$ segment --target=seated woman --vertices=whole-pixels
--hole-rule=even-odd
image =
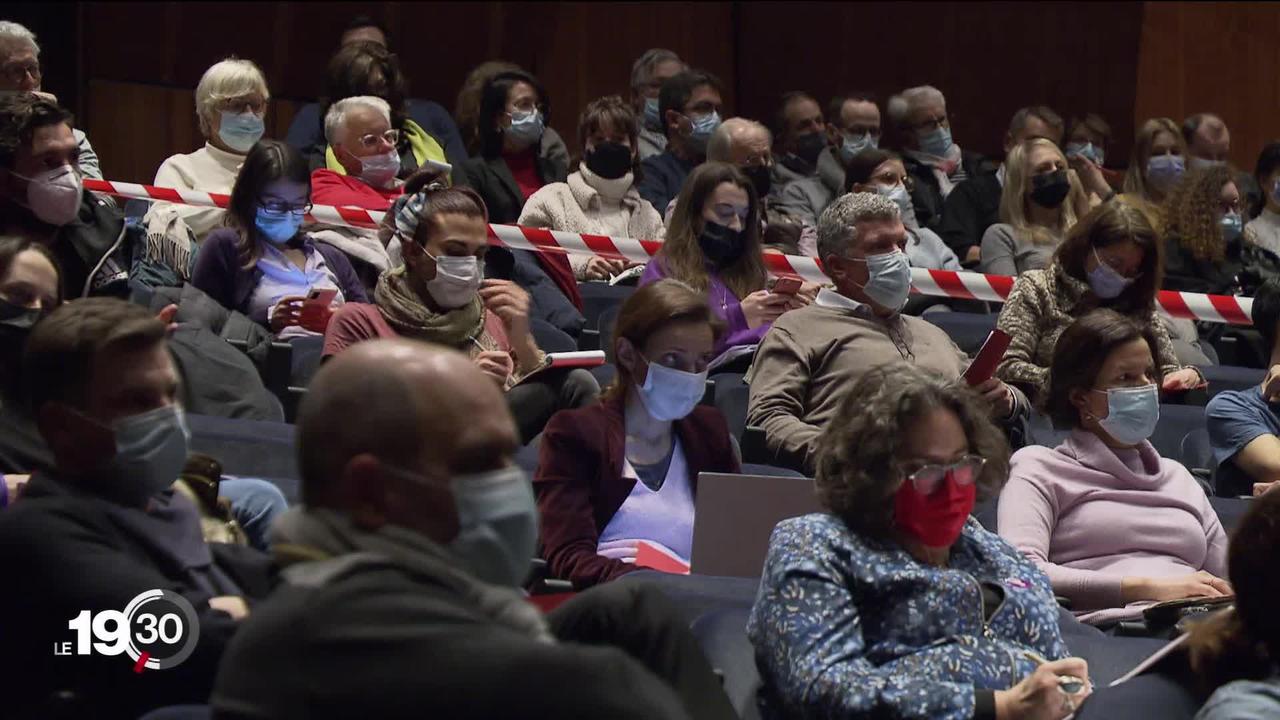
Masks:
[[[1000,205],[1000,222],[988,228],[982,237],[980,271],[984,273],[1010,276],[1047,266],[1054,252],[1076,221],[1089,207],[1078,177],[1068,169],[1067,159],[1051,140],[1037,138],[1012,147],[1004,164],[1005,176]]]
[[[1240,294],[1243,288],[1240,276],[1245,267],[1242,253],[1244,245],[1241,197],[1235,182],[1235,171],[1225,165],[1190,172],[1167,199],[1164,210],[1165,266],[1164,289],[1227,295]]]
[[[615,95],[590,102],[579,119],[579,141],[584,150],[583,160],[565,182],[546,185],[534,193],[525,204],[517,224],[561,231],[641,239],[662,240],[666,234],[661,216],[637,191],[635,181],[640,172],[636,120],[631,106]],[[627,261],[605,259],[597,256],[580,254],[570,256],[570,262],[577,280],[607,280],[628,267]]]
[[[1137,131],[1128,168],[1123,183],[1123,198],[1146,213],[1153,227],[1159,232],[1163,232],[1164,212],[1163,208],[1168,197],[1180,182],[1186,171],[1187,148],[1179,126],[1170,118],[1152,118],[1143,123]]]
[[[738,168],[724,163],[707,162],[695,169],[686,181],[677,200],[663,247],[647,265],[639,284],[645,285],[666,277],[677,279],[708,295],[708,301],[713,311],[727,326],[726,332],[716,340],[715,350],[717,357],[731,350],[757,345],[778,316],[787,310],[809,304],[811,298],[800,294],[773,294],[766,290],[766,276],[760,240],[759,204],[753,184]]]
[[[586,369],[552,369],[530,330],[530,296],[510,281],[484,278],[483,262],[490,249],[487,234],[487,215],[482,199],[470,188],[432,184],[420,189],[415,181],[406,187],[408,194],[397,201],[389,217],[402,247],[404,263],[380,275],[372,302],[349,303],[335,313],[326,333],[323,356],[330,357],[359,342],[376,338],[406,336],[451,347],[465,353],[505,391],[508,402],[525,443],[537,435],[556,411],[594,403],[599,393],[599,385]]]
[[[933,230],[919,226],[907,184],[912,182],[899,155],[891,151],[872,148],[857,153],[845,166],[845,193],[869,192],[883,195],[898,204],[908,236],[905,251],[913,267],[958,271],[962,269],[958,259],[953,252]],[[812,242],[806,255],[817,256],[816,242]]]
[[[155,186],[229,194],[247,154],[264,134],[264,117],[270,97],[265,78],[259,68],[250,60],[230,58],[214,64],[202,75],[195,92],[195,107],[200,129],[206,140],[205,146],[191,153],[174,155],[165,160],[157,171],[154,182]],[[221,225],[225,214],[222,209],[172,204],[174,210],[186,223],[198,240],[203,240],[208,233]]]
[[[1196,716],[1196,720],[1233,720],[1280,717],[1280,680],[1273,660],[1280,655],[1280,627],[1276,621],[1274,602],[1280,591],[1280,576],[1275,570],[1280,554],[1280,493],[1269,493],[1254,502],[1233,534],[1228,559],[1229,577],[1236,594],[1234,607],[1195,625],[1188,640],[1191,666],[1204,694],[1213,693]]]
[[[697,478],[700,472],[740,472],[725,420],[717,409],[699,404],[705,392],[707,363],[713,358],[713,342],[723,328],[708,307],[704,296],[680,282],[666,279],[637,290],[621,307],[615,335],[618,375],[601,404],[555,415],[547,426],[541,442],[539,466],[533,484],[540,512],[543,553],[554,576],[572,581],[579,588],[610,580],[634,569],[639,541],[653,545],[688,563],[690,559]]]
[[[510,72],[526,72],[523,68],[513,63],[499,60],[489,60],[475,67],[466,75],[457,96],[453,115],[467,153],[471,156],[480,155],[484,140],[478,122],[483,93],[490,80],[500,74]],[[544,127],[542,142],[540,144],[540,155],[568,168],[571,162],[568,147],[553,127]]]
[[[997,376],[1007,383],[1019,385],[1031,399],[1042,395],[1060,335],[1070,324],[1090,310],[1099,307],[1112,308],[1151,330],[1154,339],[1153,350],[1163,378],[1162,390],[1171,391],[1190,389],[1204,383],[1198,371],[1180,360],[1183,355],[1202,363],[1207,361],[1187,343],[1181,355],[1171,342],[1163,319],[1157,311],[1156,298],[1161,279],[1159,238],[1142,211],[1121,200],[1112,200],[1091,211],[1072,229],[1046,269],[1029,271],[1019,276],[999,315],[997,327],[1011,337],[1010,345],[997,368]]]
[[[1257,216],[1246,224],[1245,232],[1258,246],[1266,249],[1276,255],[1280,256],[1280,140],[1269,143],[1260,151],[1255,168],[1255,178],[1263,193],[1263,204]]]
[[[1013,454],[1009,480],[999,499],[999,534],[1045,571],[1056,594],[1067,597],[1083,622],[1100,625],[1137,617],[1150,602],[1229,594],[1231,588],[1220,579],[1226,569],[1227,537],[1203,490],[1183,465],[1160,457],[1147,439],[1155,429],[1159,414],[1157,386],[1159,375],[1150,350],[1157,343],[1151,330],[1111,309],[1097,309],[1083,316],[1061,333],[1048,378],[1045,407],[1056,425],[1073,431],[1057,449],[1030,445]]]
[[[310,206],[310,172],[298,152],[283,142],[264,139],[252,148],[232,192],[227,213],[230,226],[211,233],[199,249],[191,283],[228,309],[238,311],[275,332],[281,339],[322,334],[329,319],[327,312],[303,312],[304,298],[313,290],[336,290],[329,307],[337,307],[346,302],[368,302],[365,292],[345,255],[334,247],[315,243],[299,229]]]
[[[392,126],[391,107],[386,101],[374,96],[353,96],[331,103],[325,115],[327,150],[335,159],[336,169],[320,168],[313,171],[311,178],[314,203],[322,205],[349,206],[385,212],[403,192],[403,182],[396,177],[400,170],[400,160],[396,148],[400,135]],[[428,172],[437,173],[435,168],[427,168]]]
[[[773,531],[758,596],[747,626],[763,684],[761,698],[766,717],[841,717],[1055,719],[1068,716],[1089,692],[1086,662],[1068,656],[1058,624],[1058,608],[1044,573],[969,515],[976,501],[996,494],[1005,477],[1009,450],[1003,435],[988,419],[988,409],[971,390],[908,363],[889,363],[870,370],[853,387],[822,436],[815,484],[819,500],[828,512],[784,520]],[[1073,676],[1084,683],[1079,693],[1068,696],[1056,676]]]

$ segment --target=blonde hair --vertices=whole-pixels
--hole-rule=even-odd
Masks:
[[[256,64],[249,60],[230,57],[212,65],[202,76],[195,90],[195,108],[202,134],[208,137],[211,129],[210,120],[220,104],[228,100],[245,97],[257,93],[263,97],[264,102],[270,100],[270,94],[263,74]]]
[[[1147,166],[1156,137],[1162,132],[1168,133],[1174,140],[1182,156],[1186,157],[1186,145],[1179,127],[1170,118],[1152,118],[1143,123],[1136,136],[1128,169],[1124,179],[1123,189],[1125,193],[1135,194],[1144,200],[1150,200],[1146,177]]]
[[[1068,196],[1058,208],[1058,221],[1055,233],[1049,229],[1032,223],[1028,217],[1027,207],[1033,174],[1028,166],[1033,151],[1039,148],[1049,148],[1066,164],[1065,156],[1055,143],[1043,138],[1036,138],[1020,144],[1011,149],[1005,163],[1005,180],[1000,203],[1000,220],[1013,227],[1016,234],[1029,238],[1034,244],[1054,244],[1060,241],[1077,221],[1077,208],[1083,207],[1086,202],[1083,187],[1073,171],[1067,171],[1070,188]]]

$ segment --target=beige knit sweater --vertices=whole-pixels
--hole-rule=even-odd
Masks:
[[[190,190],[198,190],[213,193],[230,194],[245,156],[224,151],[207,143],[204,147],[192,153],[174,155],[165,160],[158,170],[155,179],[156,186]],[[205,208],[181,205],[177,207],[178,213],[199,240],[203,240],[206,234],[220,226],[225,212],[216,208]]]

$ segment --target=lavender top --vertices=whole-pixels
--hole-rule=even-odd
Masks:
[[[753,329],[749,327],[741,306],[740,300],[723,282],[713,270],[708,269],[708,300],[713,312],[726,323],[726,330],[715,346],[717,356],[734,347],[759,344],[772,325],[766,324]],[[648,263],[639,281],[641,287],[668,277],[660,256]]]

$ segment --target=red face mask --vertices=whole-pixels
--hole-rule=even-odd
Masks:
[[[897,527],[903,532],[929,547],[948,547],[956,541],[976,501],[976,485],[972,482],[962,485],[954,481],[954,471],[948,471],[940,485],[932,494],[926,495],[920,493],[909,479],[903,482],[895,497],[895,519]]]

